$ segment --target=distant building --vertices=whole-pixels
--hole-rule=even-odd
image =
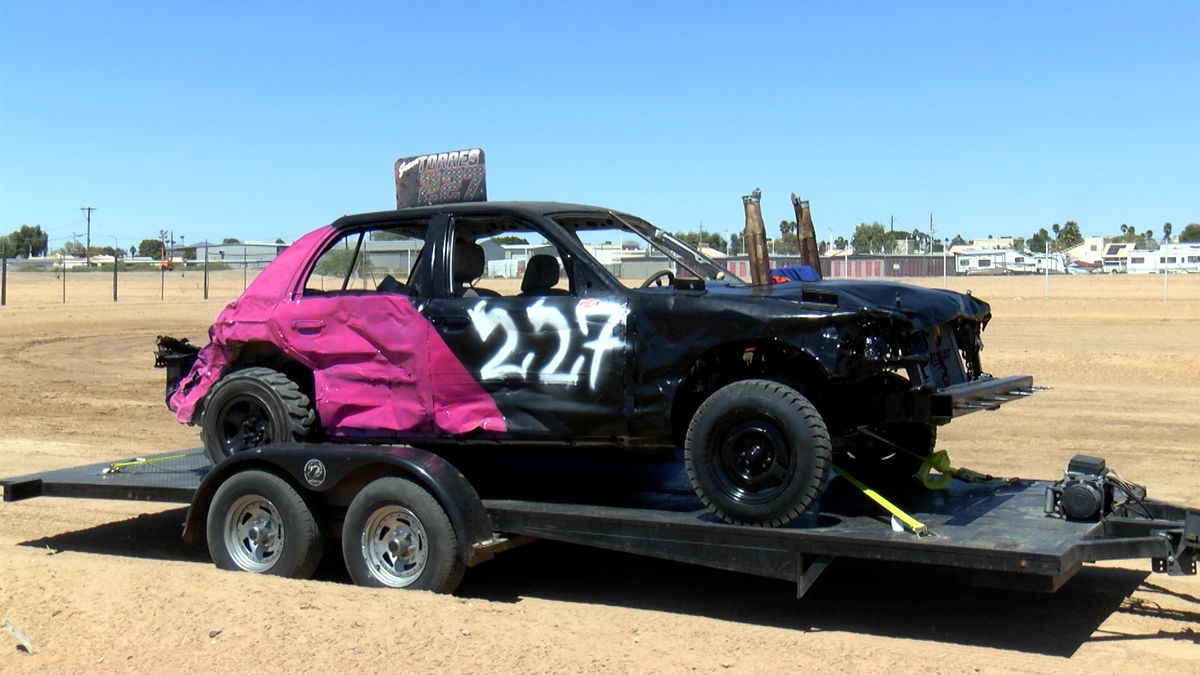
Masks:
[[[274,259],[288,245],[280,243],[256,242],[249,241],[229,244],[218,244],[204,243],[183,247],[177,247],[172,250],[173,256],[177,256],[185,249],[196,249],[197,260],[192,262],[204,262],[204,250],[207,249],[209,262],[221,262],[231,265],[244,265],[252,267],[263,267]]]
[[[1108,244],[1105,237],[1097,236],[1085,237],[1081,243],[1064,251],[1068,259],[1074,261],[1081,261],[1091,263],[1102,263],[1103,261]]]
[[[1016,237],[988,237],[990,238],[972,239],[966,248],[973,250],[1010,250],[1016,248]]]

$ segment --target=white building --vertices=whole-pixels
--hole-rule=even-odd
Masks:
[[[1068,259],[1074,261],[1081,261],[1089,263],[1101,263],[1103,262],[1108,245],[1105,237],[1099,236],[1088,236],[1079,244],[1066,250],[1065,253]]]

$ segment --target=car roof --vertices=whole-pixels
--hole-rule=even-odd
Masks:
[[[353,228],[368,223],[381,222],[417,217],[427,217],[439,214],[450,213],[464,215],[489,215],[499,213],[533,216],[563,213],[594,213],[599,214],[618,213],[624,216],[629,215],[611,209],[587,205],[546,201],[490,201],[488,202],[460,202],[357,214],[346,215],[333,222],[332,226],[337,229]]]

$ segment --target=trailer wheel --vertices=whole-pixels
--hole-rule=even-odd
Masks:
[[[858,431],[836,438],[833,443],[834,462],[851,475],[869,486],[894,484],[912,477],[936,445],[936,427],[921,423],[891,423],[866,428],[869,434]],[[881,441],[875,436],[886,440]]]
[[[688,476],[697,494],[710,510],[729,523],[778,526],[790,522],[810,508],[822,489],[829,470],[831,451],[829,436],[821,416],[808,400],[793,388],[770,380],[745,380],[730,384],[714,392],[697,410],[688,428],[684,456]]]
[[[453,525],[443,508],[429,492],[407,479],[387,476],[368,484],[352,501],[345,517],[342,541],[344,558],[349,574],[356,584],[363,586],[401,588],[449,593],[457,587],[465,571]]]
[[[201,421],[201,437],[208,455],[215,464],[234,453],[275,442],[299,441],[311,434],[316,418],[310,401],[296,383],[280,372],[265,367],[252,367],[225,375],[213,388],[207,399]]]
[[[323,553],[323,540],[313,514],[297,491],[281,478],[263,471],[246,471],[233,476],[220,485],[209,508],[206,527],[210,556],[220,569],[253,572],[301,579],[312,577]]]

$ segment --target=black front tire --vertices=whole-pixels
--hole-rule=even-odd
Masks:
[[[451,593],[457,588],[465,571],[455,530],[444,509],[428,491],[404,478],[386,476],[369,484],[352,500],[343,525],[342,547],[347,570],[355,583],[362,586],[428,590],[439,593]]]
[[[206,529],[209,550],[214,563],[221,569],[274,575],[300,579],[311,578],[321,559],[324,549],[324,542],[314,516],[302,497],[283,479],[264,471],[246,471],[229,477],[217,490],[208,511]]]
[[[714,392],[697,410],[688,428],[684,457],[688,476],[695,491],[707,507],[727,523],[775,526],[787,524],[808,510],[822,491],[830,467],[831,449],[829,436],[822,418],[813,405],[795,389],[770,380],[745,380],[730,384]]]
[[[201,437],[209,457],[215,465],[234,453],[275,442],[303,441],[311,434],[316,423],[316,416],[309,397],[302,392],[299,385],[278,371],[263,367],[254,367],[231,372],[220,379],[207,396],[201,421]]]

